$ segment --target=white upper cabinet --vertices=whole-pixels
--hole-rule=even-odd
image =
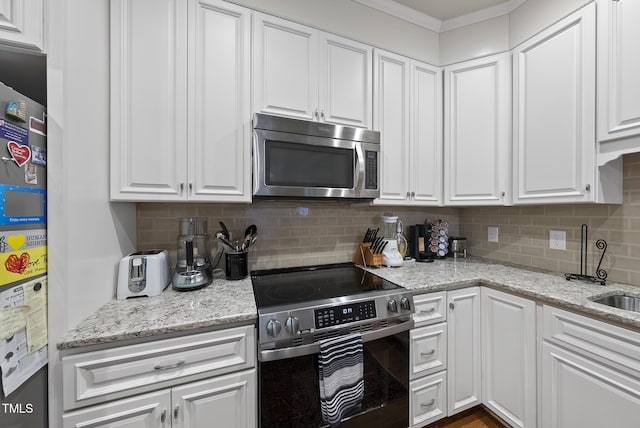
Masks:
[[[590,4],[562,20],[515,48],[513,54],[514,98],[513,124],[514,154],[514,203],[522,204],[541,203],[594,202],[605,201],[600,193],[604,191],[607,177],[600,175],[595,163],[596,145],[595,141],[596,45],[596,4]]]
[[[597,0],[598,14],[598,141],[605,142],[640,135],[640,56],[638,52],[638,44],[640,40],[640,3],[636,0]],[[633,142],[627,142],[623,152],[640,152],[640,139]],[[605,154],[603,161],[616,157],[621,153],[614,150],[609,154]],[[611,142],[615,146],[617,142]]]
[[[318,120],[323,122],[367,128],[371,128],[372,112],[372,48],[361,43],[326,33],[289,21],[255,12],[253,27],[254,52],[253,87],[254,111],[308,120]]]
[[[409,129],[410,65],[410,59],[388,52],[376,49],[374,56],[375,65],[374,74],[374,96],[375,112],[374,129],[381,133],[381,162],[380,185],[380,197],[377,201],[388,203],[393,201],[404,204],[409,200],[409,169],[407,168],[409,160]]]
[[[0,45],[6,45],[14,47],[23,48],[34,51],[44,51],[44,0],[0,0]]]
[[[381,166],[381,196],[373,202],[382,205],[442,205],[442,127],[441,123],[442,89],[442,72],[440,68],[423,63],[395,54],[376,49],[374,55],[374,102],[375,108],[374,129],[381,132],[382,159]]]
[[[111,8],[111,199],[125,201],[180,201],[251,202],[250,144],[250,10],[218,0],[192,0],[185,2],[174,0],[113,0]]]
[[[187,196],[189,200],[201,201],[251,202],[251,155],[250,66],[251,62],[250,11],[219,0],[198,0],[195,7],[190,7],[189,58],[189,82],[188,183],[191,188]]]
[[[503,205],[509,203],[510,151],[509,133],[510,125],[510,74],[509,53],[502,53],[445,67],[444,128],[444,181],[445,205]]]
[[[175,200],[184,197],[187,161],[187,67],[187,11],[178,0],[119,0],[111,2],[110,38],[111,98],[111,199],[116,200]]]

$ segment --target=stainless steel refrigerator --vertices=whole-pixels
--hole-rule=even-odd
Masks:
[[[5,428],[39,428],[48,426],[47,389],[47,250],[46,208],[47,155],[45,107],[4,84],[0,82],[0,375],[0,427]]]

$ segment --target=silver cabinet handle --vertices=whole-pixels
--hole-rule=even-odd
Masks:
[[[177,419],[179,414],[179,406],[177,406],[174,408],[173,415],[174,419]]]
[[[586,184],[585,189],[586,191],[590,191],[591,187],[590,184]]]
[[[184,182],[180,182],[179,185],[179,189],[180,195],[182,195],[184,190]]]
[[[318,118],[318,109],[315,109],[314,114],[315,117]]]
[[[419,313],[422,314],[429,314],[435,312],[436,308],[434,307],[432,307],[426,310],[420,310]]]
[[[435,403],[435,399],[431,399],[428,403],[420,403],[421,407],[429,407],[434,405]]]
[[[455,307],[454,303],[450,303],[449,306],[449,307],[452,311]]]
[[[179,361],[173,364],[169,364],[163,365],[158,364],[154,366],[154,370],[158,370],[159,371],[164,370],[181,367],[181,366],[185,365],[186,362],[183,360],[179,360]]]
[[[166,419],[166,410],[163,410],[160,417],[160,421],[163,425],[165,423]]]
[[[412,191],[411,194],[411,199],[414,199],[415,197],[415,192]]]
[[[422,352],[419,354],[423,357],[428,357],[434,355],[436,351],[437,350],[433,349],[428,352]]]
[[[320,114],[322,119],[324,120],[325,116],[324,109],[323,111],[322,109]]]
[[[501,194],[502,197],[505,197],[506,193],[505,191],[502,191]]]
[[[407,199],[411,198],[410,197],[410,193],[411,192],[407,191],[406,196]]]
[[[189,194],[192,194],[193,192],[193,183],[191,182],[189,182]]]

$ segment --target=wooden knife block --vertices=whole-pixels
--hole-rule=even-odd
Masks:
[[[360,243],[357,248],[353,259],[353,263],[358,265],[375,266],[381,266],[383,263],[383,254],[373,254],[370,247],[372,243]]]

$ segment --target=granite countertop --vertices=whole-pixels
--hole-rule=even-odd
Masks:
[[[519,295],[537,301],[588,315],[635,330],[640,331],[640,313],[615,308],[592,302],[596,298],[620,293],[640,297],[640,287],[607,281],[605,286],[596,283],[574,280],[569,281],[563,276],[512,267],[482,259],[467,258],[469,259],[451,259],[437,260],[432,263],[421,263],[415,262],[407,263],[399,268],[380,267],[367,269],[380,276],[413,291],[417,294],[481,285]]]
[[[69,349],[92,345],[116,342],[133,339],[204,328],[221,328],[245,324],[253,324],[258,317],[250,277],[237,281],[215,278],[211,284],[198,290],[178,292],[169,287],[159,296],[110,301],[93,314],[67,333],[56,345],[59,350]]]
[[[65,335],[57,344],[58,349],[63,350],[178,332],[183,332],[203,328],[221,328],[254,323],[258,317],[250,277],[240,281],[230,281],[215,278],[212,284],[202,289],[186,292],[177,292],[168,287],[160,296],[125,300],[112,300]],[[619,293],[640,297],[640,287],[608,282],[606,286],[574,280],[568,281],[562,276],[511,267],[481,259],[469,258],[437,260],[433,263],[408,263],[398,268],[368,268],[373,272],[418,294],[481,285],[516,294],[538,301],[585,314],[635,330],[640,331],[640,313],[617,309],[592,302],[593,298]]]

